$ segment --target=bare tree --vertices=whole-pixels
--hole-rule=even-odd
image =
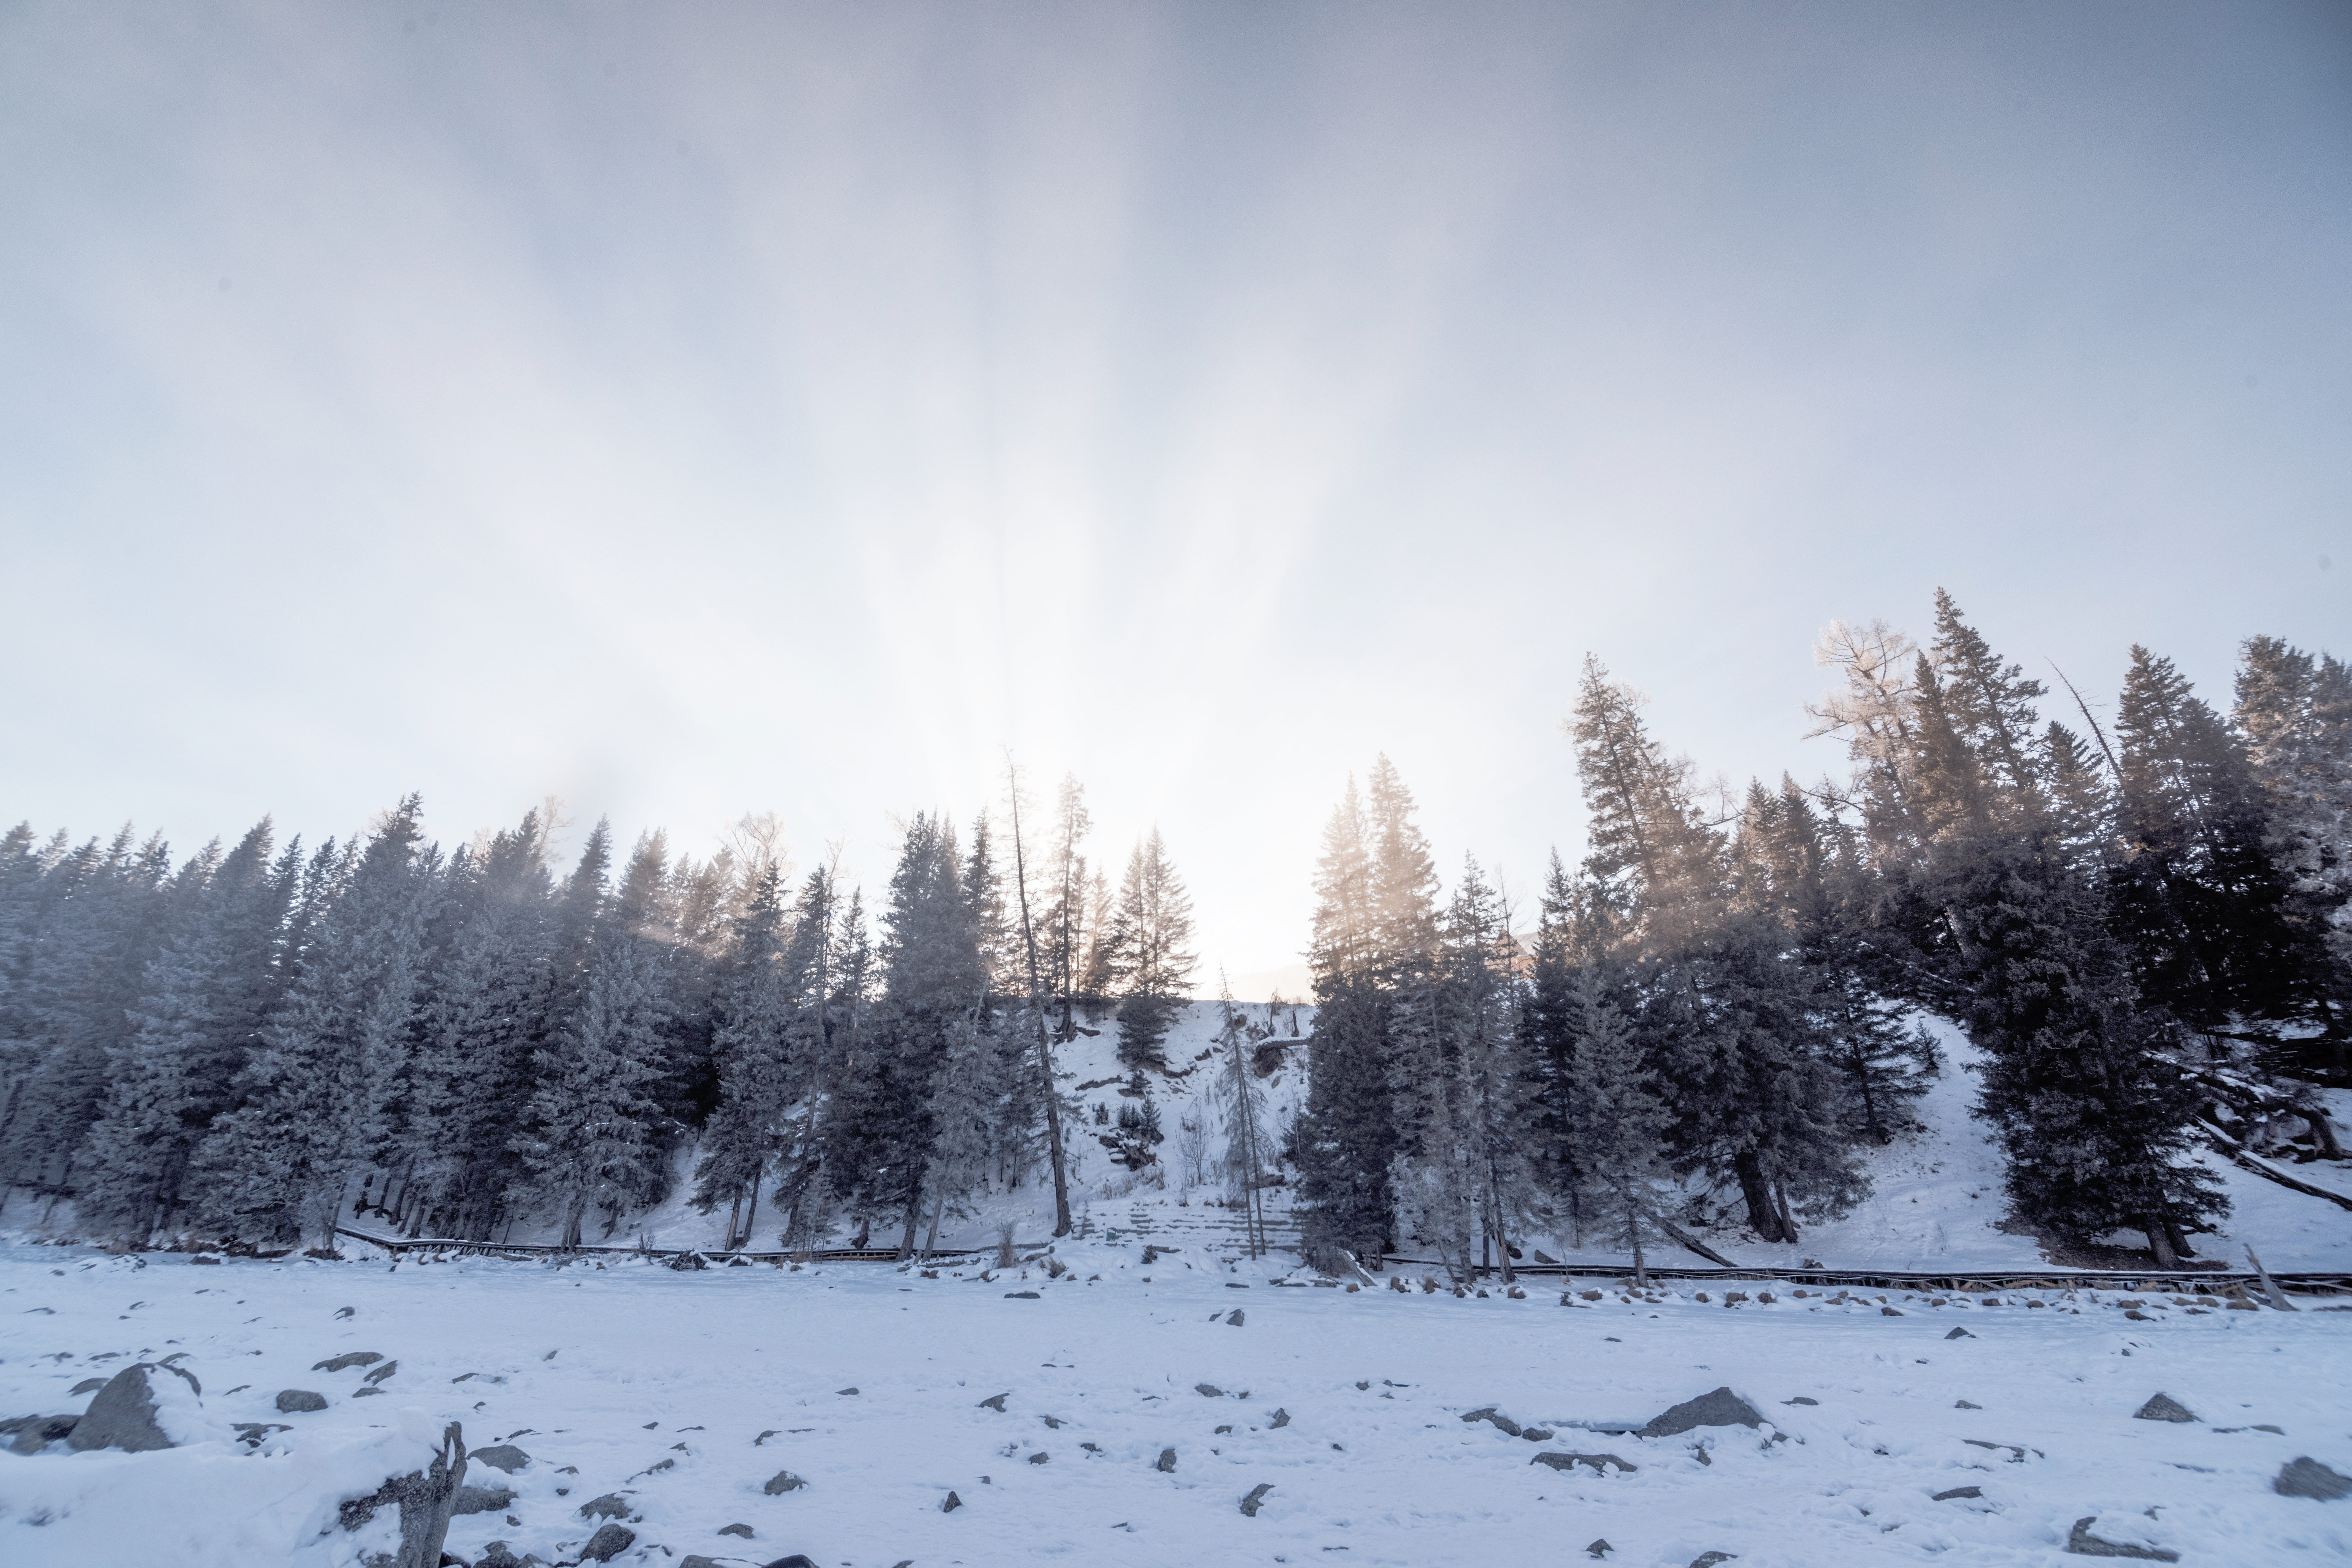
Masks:
[[[1007,791],[1013,833],[1017,905],[1030,984],[1029,1009],[1035,1025],[1037,1058],[1042,1079],[1047,1126],[1049,1155],[1055,1185],[1056,1214],[1055,1237],[1067,1236],[1072,1231],[1066,1168],[1060,1118],[1060,1096],[1055,1075],[1051,1043],[1045,1022],[1044,987],[1026,879],[1024,838],[1022,825],[1023,798],[1017,768],[1008,750],[1006,756]]]

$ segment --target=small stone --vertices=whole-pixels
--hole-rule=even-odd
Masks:
[[[850,1386],[836,1391],[837,1396],[855,1396],[860,1394],[859,1388],[856,1386]]]
[[[630,1503],[619,1494],[608,1492],[583,1505],[577,1510],[581,1517],[609,1520],[626,1518],[634,1511]]]
[[[1675,1436],[1700,1426],[1741,1426],[1757,1428],[1762,1425],[1762,1416],[1725,1385],[1709,1393],[1669,1408],[1641,1429],[1638,1435],[1647,1437]]]
[[[2135,1418],[2183,1424],[2195,1422],[2197,1418],[2189,1409],[2165,1394],[2159,1392],[2147,1400],[2135,1414]]]
[[[963,1505],[958,1494],[950,1489],[941,1505],[941,1512],[951,1512]]]
[[[460,1485],[451,1510],[454,1516],[494,1511],[502,1512],[512,1504],[517,1494],[510,1489]]]
[[[1035,1291],[1007,1292],[1004,1299],[1036,1300],[1042,1299],[1040,1293]]]
[[[1948,1341],[1976,1337],[1964,1328],[1956,1326],[1945,1336]]]
[[[328,1401],[320,1394],[312,1391],[288,1389],[280,1392],[276,1398],[276,1407],[281,1413],[299,1413],[320,1411],[328,1408]]]
[[[1279,1429],[1288,1425],[1291,1419],[1285,1408],[1277,1407],[1269,1423],[1269,1429]]]
[[[1063,1426],[1063,1422],[1057,1417],[1048,1415],[1042,1415],[1041,1419],[1049,1429],[1057,1430]]]
[[[1551,1440],[1555,1434],[1549,1429],[1535,1426],[1523,1428],[1519,1435],[1524,1439],[1535,1442],[1543,1442]]]
[[[787,1470],[779,1472],[763,1485],[763,1490],[766,1495],[774,1496],[803,1489],[808,1485],[805,1479]]]
[[[400,1364],[394,1360],[386,1363],[365,1374],[363,1381],[370,1384],[378,1384],[395,1374]]]
[[[1155,1464],[1156,1469],[1162,1473],[1173,1473],[1177,1468],[1177,1451],[1172,1447],[1165,1447],[1160,1452]]]
[[[371,1387],[365,1387],[354,1392],[352,1397],[355,1398],[379,1395],[385,1392],[380,1388]]]
[[[1597,1539],[1585,1549],[1589,1557],[1595,1559],[1601,1559],[1615,1550],[1604,1538]]]
[[[1225,1323],[1231,1326],[1244,1326],[1244,1313],[1242,1310],[1236,1309],[1228,1314],[1224,1320]]]
[[[1049,1455],[1045,1451],[1040,1451],[1028,1457],[1027,1462],[1033,1465],[1044,1465],[1049,1462]]]
[[[978,1407],[989,1409],[1001,1413],[1005,1412],[1005,1402],[1009,1395],[1009,1391],[978,1402]]]
[[[50,1443],[68,1438],[81,1418],[74,1415],[37,1415],[16,1418],[0,1423],[0,1436],[13,1436],[8,1451],[20,1455],[36,1455]]]
[[[1935,1494],[1931,1500],[1940,1501],[1965,1499],[1980,1499],[1982,1495],[1981,1487],[1970,1485],[1952,1489]]]
[[[104,1378],[94,1377],[85,1379],[76,1384],[69,1392],[69,1395],[76,1396],[102,1388],[108,1380]]]
[[[1786,1405],[1817,1406],[1819,1403],[1816,1399],[1807,1396],[1799,1395],[1781,1402]]]
[[[636,1538],[634,1531],[617,1523],[606,1523],[598,1529],[583,1549],[581,1561],[609,1562],[633,1545]]]
[[[1204,1383],[1195,1384],[1197,1393],[1205,1397],[1217,1398],[1223,1396],[1223,1391],[1217,1386]]]
[[[1882,1306],[1881,1310],[1883,1316],[1902,1318],[1905,1314],[1892,1306]]]
[[[233,1427],[238,1435],[238,1440],[249,1447],[257,1447],[271,1433],[292,1430],[287,1424],[256,1423],[236,1423]]]
[[[1627,1473],[1635,1473],[1639,1468],[1615,1455],[1607,1453],[1591,1454],[1556,1451],[1538,1454],[1530,1460],[1530,1464],[1541,1464],[1559,1471],[1567,1471],[1581,1465],[1601,1475],[1609,1474],[1609,1466]]]
[[[2336,1472],[2329,1467],[2308,1457],[2301,1457],[2286,1464],[2273,1481],[2273,1490],[2283,1496],[2309,1498],[2319,1500],[2334,1500],[2352,1494],[2352,1479]]]
[[[366,1366],[384,1359],[381,1352],[369,1351],[346,1352],[315,1363],[311,1370],[333,1373],[341,1372],[353,1366]]]
[[[755,1532],[752,1527],[746,1523],[737,1522],[721,1528],[715,1533],[730,1536],[735,1536],[747,1540],[754,1539]]]
[[[1689,1568],[1716,1568],[1717,1564],[1736,1560],[1736,1554],[1717,1551],[1709,1551],[1692,1560]]]
[[[511,1474],[519,1470],[530,1462],[530,1457],[517,1447],[508,1444],[500,1444],[475,1450],[469,1457],[472,1461]]]
[[[706,1555],[690,1553],[679,1560],[679,1568],[726,1568],[718,1560]]]
[[[2179,1561],[2179,1553],[2171,1550],[2109,1541],[2091,1533],[2088,1528],[2099,1516],[2094,1515],[2082,1517],[2074,1523],[2064,1550],[2071,1554],[2146,1560],[2171,1563]]]
[[[1954,1408],[1959,1409],[1980,1410],[1982,1406],[1965,1399],[1960,1399],[1956,1402]]]
[[[1254,1488],[1241,1502],[1240,1508],[1244,1516],[1256,1517],[1265,1498],[1274,1488],[1271,1483],[1261,1483]]]

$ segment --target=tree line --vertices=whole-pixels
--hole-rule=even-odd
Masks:
[[[1925,648],[1883,623],[1829,628],[1818,652],[1840,684],[1815,710],[1813,732],[1846,741],[1850,774],[1709,801],[1690,766],[1649,733],[1638,695],[1588,657],[1568,726],[1589,817],[1586,855],[1572,872],[1554,853],[1528,940],[1475,858],[1444,893],[1410,794],[1385,757],[1335,810],[1323,838],[1310,957],[1318,1006],[1307,1107],[1293,1133],[1307,1245],[1333,1267],[1416,1242],[1461,1271],[1509,1260],[1528,1235],[1591,1236],[1633,1251],[1708,1218],[1711,1192],[1757,1239],[1790,1243],[1866,1195],[1862,1151],[1900,1136],[1941,1058],[1919,1014],[1953,1019],[1985,1054],[1976,1108],[2002,1148],[2011,1213],[2040,1236],[2074,1246],[2131,1231],[2168,1268],[2227,1212],[2226,1196],[2189,1153],[2248,1084],[2306,1107],[2321,1144],[2338,1152],[2309,1086],[2352,1083],[2352,677],[2342,661],[2263,637],[2248,640],[2227,714],[2200,698],[2169,661],[2137,647],[2109,723],[2068,690],[2064,721],[2041,713],[2052,693],[1994,651],[1941,591]]]
[[[270,821],[177,863],[161,840],[38,838],[27,824],[0,837],[0,1183],[43,1198],[70,1197],[87,1231],[135,1245],[191,1232],[329,1249],[352,1207],[404,1233],[494,1240],[533,1215],[555,1221],[566,1246],[666,1195],[678,1147],[694,1143],[693,1201],[728,1213],[730,1247],[771,1228],[786,1247],[810,1247],[845,1223],[907,1251],[982,1196],[1051,1173],[1059,1231],[1070,1229],[1068,1106],[1053,1058],[1088,1016],[1117,1013],[1128,1066],[1152,1066],[1192,974],[1191,901],[1157,829],[1139,840],[1117,887],[1088,858],[1091,824],[1081,786],[1068,779],[1040,826],[1011,769],[1003,829],[982,811],[961,837],[945,816],[915,816],[875,917],[835,862],[789,879],[770,823],[753,821],[709,859],[673,855],[656,832],[621,858],[601,821],[566,875],[553,868],[551,809],[448,853],[425,838],[421,800],[411,795],[350,841],[278,846]]]

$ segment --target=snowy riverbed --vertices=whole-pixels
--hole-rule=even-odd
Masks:
[[[508,1262],[133,1261],[62,1247],[0,1246],[0,1415],[80,1411],[72,1386],[139,1358],[185,1352],[216,1439],[160,1453],[0,1455],[0,1560],[15,1565],[351,1563],[363,1538],[331,1530],[338,1498],[424,1456],[422,1437],[457,1419],[474,1448],[507,1441],[530,1457],[510,1478],[476,1464],[468,1482],[512,1487],[510,1507],[456,1521],[448,1547],[471,1563],[494,1539],[551,1561],[575,1556],[593,1529],[579,1505],[617,1492],[635,1517],[624,1563],[768,1563],[795,1552],[845,1568],[1042,1563],[1419,1564],[1579,1562],[1602,1538],[1615,1564],[1681,1566],[1713,1550],[1750,1567],[1863,1563],[2060,1563],[2073,1522],[2216,1564],[2352,1557],[2352,1507],[2273,1494],[2279,1467],[2305,1454],[2352,1475],[2352,1313],[2193,1309],[2182,1298],[2009,1293],[1999,1306],[1867,1294],[1725,1303],[1721,1287],[1562,1306],[1557,1284],[1531,1285],[1526,1300],[1275,1286],[1274,1267],[1081,1243],[1059,1254],[1073,1272],[923,1277],[880,1264],[676,1272],[641,1263],[561,1268]],[[1769,1421],[1655,1439],[1610,1433],[1726,1384]],[[325,1373],[315,1363],[356,1350],[399,1363],[372,1395],[360,1367]],[[1546,1468],[1537,1453],[1614,1453],[1632,1473]],[[2132,1412],[2162,1390],[2201,1417],[2189,1425],[2135,1420]],[[1535,1443],[1461,1415],[1484,1405],[1555,1435]],[[231,1422],[289,1423],[259,1456],[233,1443]],[[289,1387],[324,1394],[323,1412],[280,1415],[273,1400]],[[763,1486],[788,1469],[807,1486],[771,1496]]]

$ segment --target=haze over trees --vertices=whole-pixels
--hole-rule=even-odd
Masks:
[[[1553,858],[1530,907],[1516,907],[1475,858],[1446,886],[1399,771],[1381,756],[1324,824],[1307,943],[1316,999],[1304,1112],[1285,1129],[1265,1115],[1255,1033],[1227,999],[1212,1068],[1229,1174],[1260,1235],[1269,1187],[1292,1185],[1309,1255],[1330,1268],[1423,1247],[1457,1273],[1510,1266],[1533,1237],[1643,1253],[1712,1225],[1790,1246],[1866,1195],[1865,1154],[1907,1135],[1913,1102],[1944,1063],[1922,1015],[1954,1020],[1984,1052],[1978,1107],[2005,1151],[2011,1214],[2060,1246],[2139,1237],[2160,1264],[2189,1256],[2227,1207],[2217,1182],[2189,1155],[2249,1114],[2300,1106],[2335,1153],[2309,1086],[2352,1082],[2352,673],[2336,658],[2252,637],[2225,711],[2153,651],[2135,647],[2111,722],[2005,661],[1941,594],[1925,647],[1882,622],[1830,627],[1817,653],[1835,682],[1811,716],[1848,753],[1844,777],[1763,783],[1718,800],[1653,731],[1639,695],[1588,658],[1566,722],[1588,818],[1581,860]],[[1136,837],[1115,887],[1096,858],[1084,789],[1065,779],[1042,819],[1012,769],[997,816],[914,815],[873,900],[833,860],[796,873],[756,822],[707,860],[674,854],[657,832],[623,849],[601,822],[562,868],[548,810],[451,851],[429,841],[413,795],[350,842],[279,844],[269,821],[179,861],[156,839],[0,836],[0,1179],[11,1192],[72,1200],[84,1227],[133,1245],[192,1232],[324,1247],[355,1212],[408,1233],[496,1239],[526,1215],[582,1246],[684,1180],[735,1247],[768,1237],[798,1249],[842,1234],[907,1254],[997,1194],[1050,1181],[1057,1234],[1071,1227],[1070,1100],[1056,1054],[1114,1017],[1133,1098],[1119,1128],[1142,1162],[1162,1140],[1152,1083],[1197,969],[1190,896],[1156,827]],[[1213,1163],[1207,1124],[1182,1120],[1168,1150],[1201,1180]]]

